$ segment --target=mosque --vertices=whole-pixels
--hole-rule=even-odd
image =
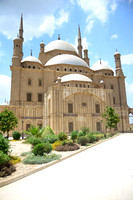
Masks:
[[[0,111],[8,108],[12,110],[18,118],[19,122],[17,130],[19,131],[26,130],[32,125],[43,127],[50,126],[55,133],[63,132],[68,133],[74,130],[80,130],[81,127],[87,127],[91,130],[105,132],[105,123],[102,117],[105,107],[108,106],[115,108],[115,111],[119,114],[120,120],[117,127],[117,131],[124,132],[129,131],[129,115],[130,109],[127,104],[125,85],[125,77],[122,70],[121,63],[121,57],[120,53],[116,51],[114,55],[115,63],[115,76],[112,69],[108,66],[99,61],[99,64],[92,68],[90,66],[87,49],[83,50],[84,55],[82,55],[82,41],[80,27],[78,27],[78,45],[77,50],[70,44],[65,41],[61,40],[58,35],[58,40],[53,41],[46,45],[42,41],[40,44],[40,50],[38,58],[31,56],[33,55],[23,58],[23,44],[24,40],[23,35],[23,17],[21,16],[20,28],[18,37],[13,40],[13,51],[12,64],[10,68],[12,74],[11,81],[11,96],[9,105],[0,106]]]

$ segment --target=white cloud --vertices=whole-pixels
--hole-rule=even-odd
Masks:
[[[113,1],[111,5],[110,6],[112,12],[114,12],[116,10],[117,6],[116,1]]]
[[[126,87],[127,95],[133,95],[133,83],[129,84],[130,83],[126,82]]]
[[[90,33],[94,25],[94,20],[90,20],[86,26],[86,30],[85,31],[89,33],[89,31]]]
[[[20,1],[15,0],[9,1],[11,0],[7,0],[5,1],[0,2],[0,32],[5,35],[8,39],[13,39],[17,35],[19,28],[20,20],[20,16],[21,12],[23,13],[24,23],[24,35],[25,41],[30,40],[34,37],[39,37],[43,34],[45,33],[49,35],[50,36],[52,36],[55,30],[56,29],[60,27],[63,23],[67,23],[69,19],[69,13],[63,9],[65,8],[65,1],[63,0],[58,0],[58,4],[55,0],[48,0],[47,2],[43,0],[37,0],[39,1],[33,0],[23,0],[23,4],[20,4]]]
[[[10,100],[10,96],[11,82],[11,78],[5,75],[0,75],[0,104],[4,103],[5,99],[8,101]]]
[[[92,29],[94,25],[94,23],[97,19],[98,20],[102,23],[106,23],[108,20],[109,15],[115,11],[117,7],[117,5],[116,0],[94,0],[96,1],[92,0],[78,0],[78,3],[82,10],[88,15],[87,18],[86,23],[87,21],[86,31],[87,29],[89,33]]]
[[[85,12],[89,14],[87,15],[92,15],[90,16],[99,20],[103,23],[107,22],[108,18],[108,14],[109,15],[111,11],[115,11],[116,7],[117,7],[116,0],[94,0],[96,1],[92,0],[78,0],[78,3]]]
[[[111,39],[117,39],[118,37],[118,35],[117,34],[113,34],[112,36],[111,34]]]
[[[132,54],[124,55],[121,56],[121,63],[124,65],[133,65],[133,52]]]

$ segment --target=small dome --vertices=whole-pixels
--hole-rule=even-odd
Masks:
[[[74,47],[70,44],[65,41],[61,40],[56,40],[54,41],[53,41],[46,46],[45,48],[45,52],[48,52],[56,49],[57,50],[61,50],[72,51],[77,53]]]
[[[120,54],[117,50],[114,55],[120,55]]]
[[[29,61],[27,62],[36,62],[42,64],[40,60],[32,56],[27,56],[29,57],[25,57],[21,62],[21,63]]]
[[[95,71],[102,70],[109,70],[113,71],[106,63],[105,61],[100,61],[102,60],[98,61],[93,65],[91,69]]]
[[[20,41],[22,41],[20,40],[22,39],[17,36],[13,41],[17,40]]]
[[[80,66],[84,66],[89,68],[89,67],[85,61],[78,57],[73,55],[65,54],[60,54],[62,55],[58,55],[49,60],[45,65],[46,66],[52,65],[63,64],[75,65],[78,66],[76,65]]]
[[[88,82],[92,82],[92,80],[86,76],[79,74],[70,74],[66,75],[60,78],[61,80],[61,82],[72,81],[81,81]]]

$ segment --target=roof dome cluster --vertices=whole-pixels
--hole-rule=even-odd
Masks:
[[[40,60],[38,58],[31,56],[27,56],[29,57],[25,57],[21,62],[21,63],[29,61],[27,62],[34,62],[42,64]]]
[[[92,68],[91,69],[95,71],[102,70],[111,70],[114,71],[110,68],[111,67],[107,65],[105,61],[101,61],[101,60],[97,62],[92,66]]]
[[[86,76],[85,75],[77,74],[69,74],[67,75],[66,75],[60,78],[61,80],[61,82],[74,81],[81,81],[88,82],[92,82],[92,80]]]
[[[57,40],[50,42],[45,48],[45,52],[47,52],[57,49],[55,50],[60,50],[71,51],[77,53],[75,49],[72,45],[65,41],[61,40]]]
[[[62,55],[58,55],[50,59],[45,65],[46,66],[52,65],[63,64],[75,65],[87,67],[89,68],[88,64],[83,60],[77,56],[66,54],[60,54]]]

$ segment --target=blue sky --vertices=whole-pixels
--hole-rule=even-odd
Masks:
[[[13,40],[17,35],[19,29],[21,12],[23,13],[24,25],[24,45],[23,47],[24,57],[29,56],[32,48],[33,56],[38,57],[40,46],[42,39],[46,46],[50,42],[57,39],[59,33],[61,38],[61,39],[71,43],[76,47],[77,45],[78,24],[80,25],[83,48],[88,48],[88,55],[90,59],[90,66],[92,67],[100,58],[108,64],[111,68],[115,69],[114,54],[117,48],[121,54],[121,58],[123,71],[126,77],[126,85],[128,105],[133,108],[133,0],[61,0],[22,0],[24,1],[16,0],[0,0],[0,104],[3,103],[5,99],[10,100],[10,85],[11,75],[10,68],[13,51]]]

